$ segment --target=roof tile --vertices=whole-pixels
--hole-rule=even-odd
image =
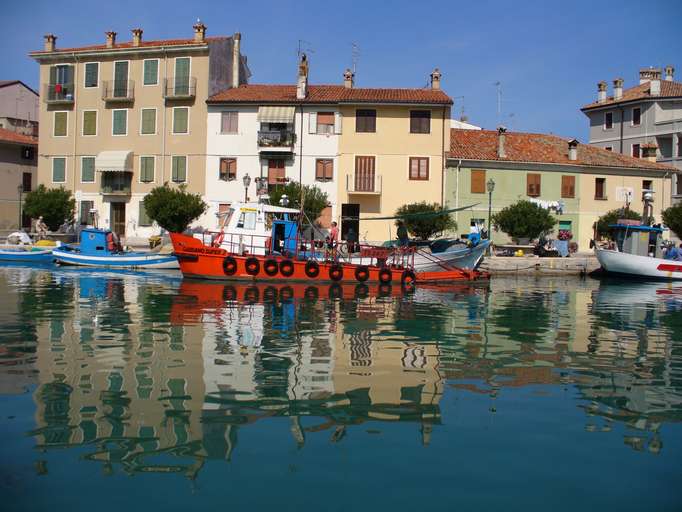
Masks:
[[[229,39],[231,36],[214,36],[212,37],[206,37],[205,42],[196,42],[193,38],[185,39],[175,39],[157,40],[141,41],[138,47],[134,46],[131,41],[116,43],[113,48],[107,48],[106,44],[94,45],[70,48],[57,48],[54,52],[50,52],[42,50],[31,52],[29,56],[40,56],[64,53],[82,52],[103,50],[110,51],[130,49],[169,46],[180,46],[185,45],[200,46],[204,46],[209,42],[217,40]]]
[[[662,80],[660,94],[656,96],[650,95],[650,82],[646,82],[630,88],[623,90],[623,94],[621,98],[616,101],[613,96],[607,97],[606,101],[601,103],[595,102],[583,106],[581,110],[584,110],[632,101],[640,99],[650,99],[672,97],[682,97],[682,83],[672,81]]]

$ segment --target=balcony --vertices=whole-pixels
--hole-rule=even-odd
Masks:
[[[348,194],[363,195],[377,195],[381,194],[382,186],[382,179],[381,175],[370,173],[366,174],[362,174],[346,175],[346,190]]]
[[[131,194],[132,172],[101,172],[101,193],[104,195],[128,196]]]
[[[45,103],[49,105],[72,105],[75,100],[75,89],[73,83],[66,83],[62,84],[44,84],[43,98]]]
[[[134,101],[134,81],[104,81],[102,84],[102,98],[105,102],[112,103],[118,102],[122,103],[126,103]]]
[[[293,131],[285,130],[278,130],[274,131],[258,131],[258,143],[259,151],[264,152],[291,152],[296,141],[296,135]]]
[[[196,77],[169,77],[164,80],[163,95],[165,100],[183,100],[194,99],[196,95]]]

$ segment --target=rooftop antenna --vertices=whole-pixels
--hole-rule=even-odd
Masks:
[[[359,60],[360,53],[359,46],[356,42],[352,42],[352,68],[353,74],[356,74],[357,68],[357,64]]]
[[[502,123],[501,122],[501,110],[502,92],[501,83],[499,80],[493,83],[497,90],[497,114],[498,124]]]
[[[312,46],[311,42],[305,40],[299,39],[297,46],[297,60],[300,60],[302,54],[307,53],[316,53]]]

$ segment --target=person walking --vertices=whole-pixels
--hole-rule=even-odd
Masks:
[[[409,238],[407,229],[404,224],[402,220],[397,220],[397,230],[398,246],[403,247],[407,247],[409,243]]]

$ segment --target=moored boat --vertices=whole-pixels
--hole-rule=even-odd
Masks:
[[[21,246],[5,246],[0,248],[0,262],[6,262],[32,264],[52,264],[54,260],[53,251],[52,247],[45,248],[41,247],[40,248],[31,246],[27,247]]]

